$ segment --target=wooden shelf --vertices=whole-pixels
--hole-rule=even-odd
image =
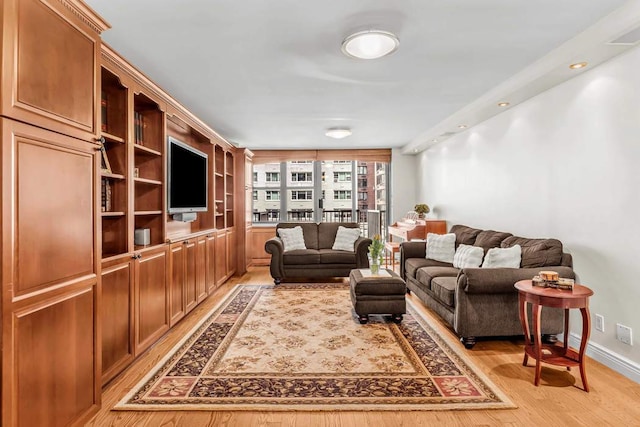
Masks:
[[[153,215],[157,215],[162,214],[162,211],[160,210],[152,210],[150,211],[136,211],[133,213],[137,216]]]
[[[162,156],[162,153],[158,151],[151,149],[139,144],[134,144],[134,148],[139,152],[145,154],[156,156]]]
[[[225,215],[222,213],[216,213],[215,216],[218,217]]]
[[[222,177],[225,176],[221,173],[216,171],[214,174],[214,175],[218,177]]]
[[[121,217],[125,215],[125,212],[109,211],[111,212],[101,212],[101,216],[104,218],[116,218]]]
[[[101,136],[106,139],[105,140],[113,142],[120,143],[124,144],[125,142],[124,138],[119,137],[115,135],[103,131],[102,133],[101,131]]]
[[[103,172],[105,171],[101,172],[101,177],[106,178],[121,180],[125,180],[125,176],[121,174],[117,174],[105,172]]]
[[[162,185],[162,181],[154,180],[143,178],[134,178],[134,182],[139,183],[147,184],[152,185],[156,185],[160,186]]]

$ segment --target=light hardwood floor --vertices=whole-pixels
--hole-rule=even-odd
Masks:
[[[267,267],[253,267],[242,278],[232,278],[184,319],[144,355],[105,388],[100,412],[87,425],[93,426],[179,426],[192,427],[209,426],[242,427],[253,426],[275,427],[284,426],[379,426],[383,427],[400,426],[562,426],[640,426],[640,386],[590,358],[587,365],[587,374],[591,389],[590,393],[583,392],[577,368],[569,372],[558,367],[542,367],[541,387],[533,386],[534,369],[529,361],[530,367],[522,367],[523,341],[480,341],[470,352],[459,346],[486,375],[511,398],[518,408],[506,410],[483,410],[414,412],[226,412],[184,411],[140,412],[110,410],[121,397],[133,387],[145,372],[149,369],[206,313],[217,304],[228,291],[238,283],[267,284],[272,282]],[[441,325],[439,319],[418,302],[417,306],[429,320]],[[455,340],[455,335],[447,330],[451,337]]]

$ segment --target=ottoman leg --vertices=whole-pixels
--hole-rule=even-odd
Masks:
[[[369,318],[367,314],[360,314],[358,319],[361,324],[366,324],[368,322]]]
[[[397,324],[401,323],[403,319],[403,315],[401,314],[393,314],[392,317],[394,322]]]

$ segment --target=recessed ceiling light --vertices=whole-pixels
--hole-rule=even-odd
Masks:
[[[466,129],[467,127],[467,125],[463,124],[458,125],[458,128],[461,129]]]
[[[336,139],[341,139],[349,136],[353,134],[352,133],[351,129],[347,128],[329,128],[325,133],[326,136],[329,137]]]
[[[510,103],[508,102],[501,102],[497,104],[500,107],[506,107],[510,105]]]
[[[570,69],[580,69],[585,67],[589,64],[586,62],[577,62],[579,63],[574,63],[569,66]]]
[[[378,30],[368,30],[355,33],[347,37],[342,43],[342,50],[345,55],[361,59],[376,59],[392,53],[399,47],[399,39],[393,34],[389,32]]]

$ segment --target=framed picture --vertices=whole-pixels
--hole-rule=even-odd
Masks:
[[[112,173],[111,167],[107,156],[106,150],[103,145],[101,149],[101,168],[102,172],[108,173]]]

